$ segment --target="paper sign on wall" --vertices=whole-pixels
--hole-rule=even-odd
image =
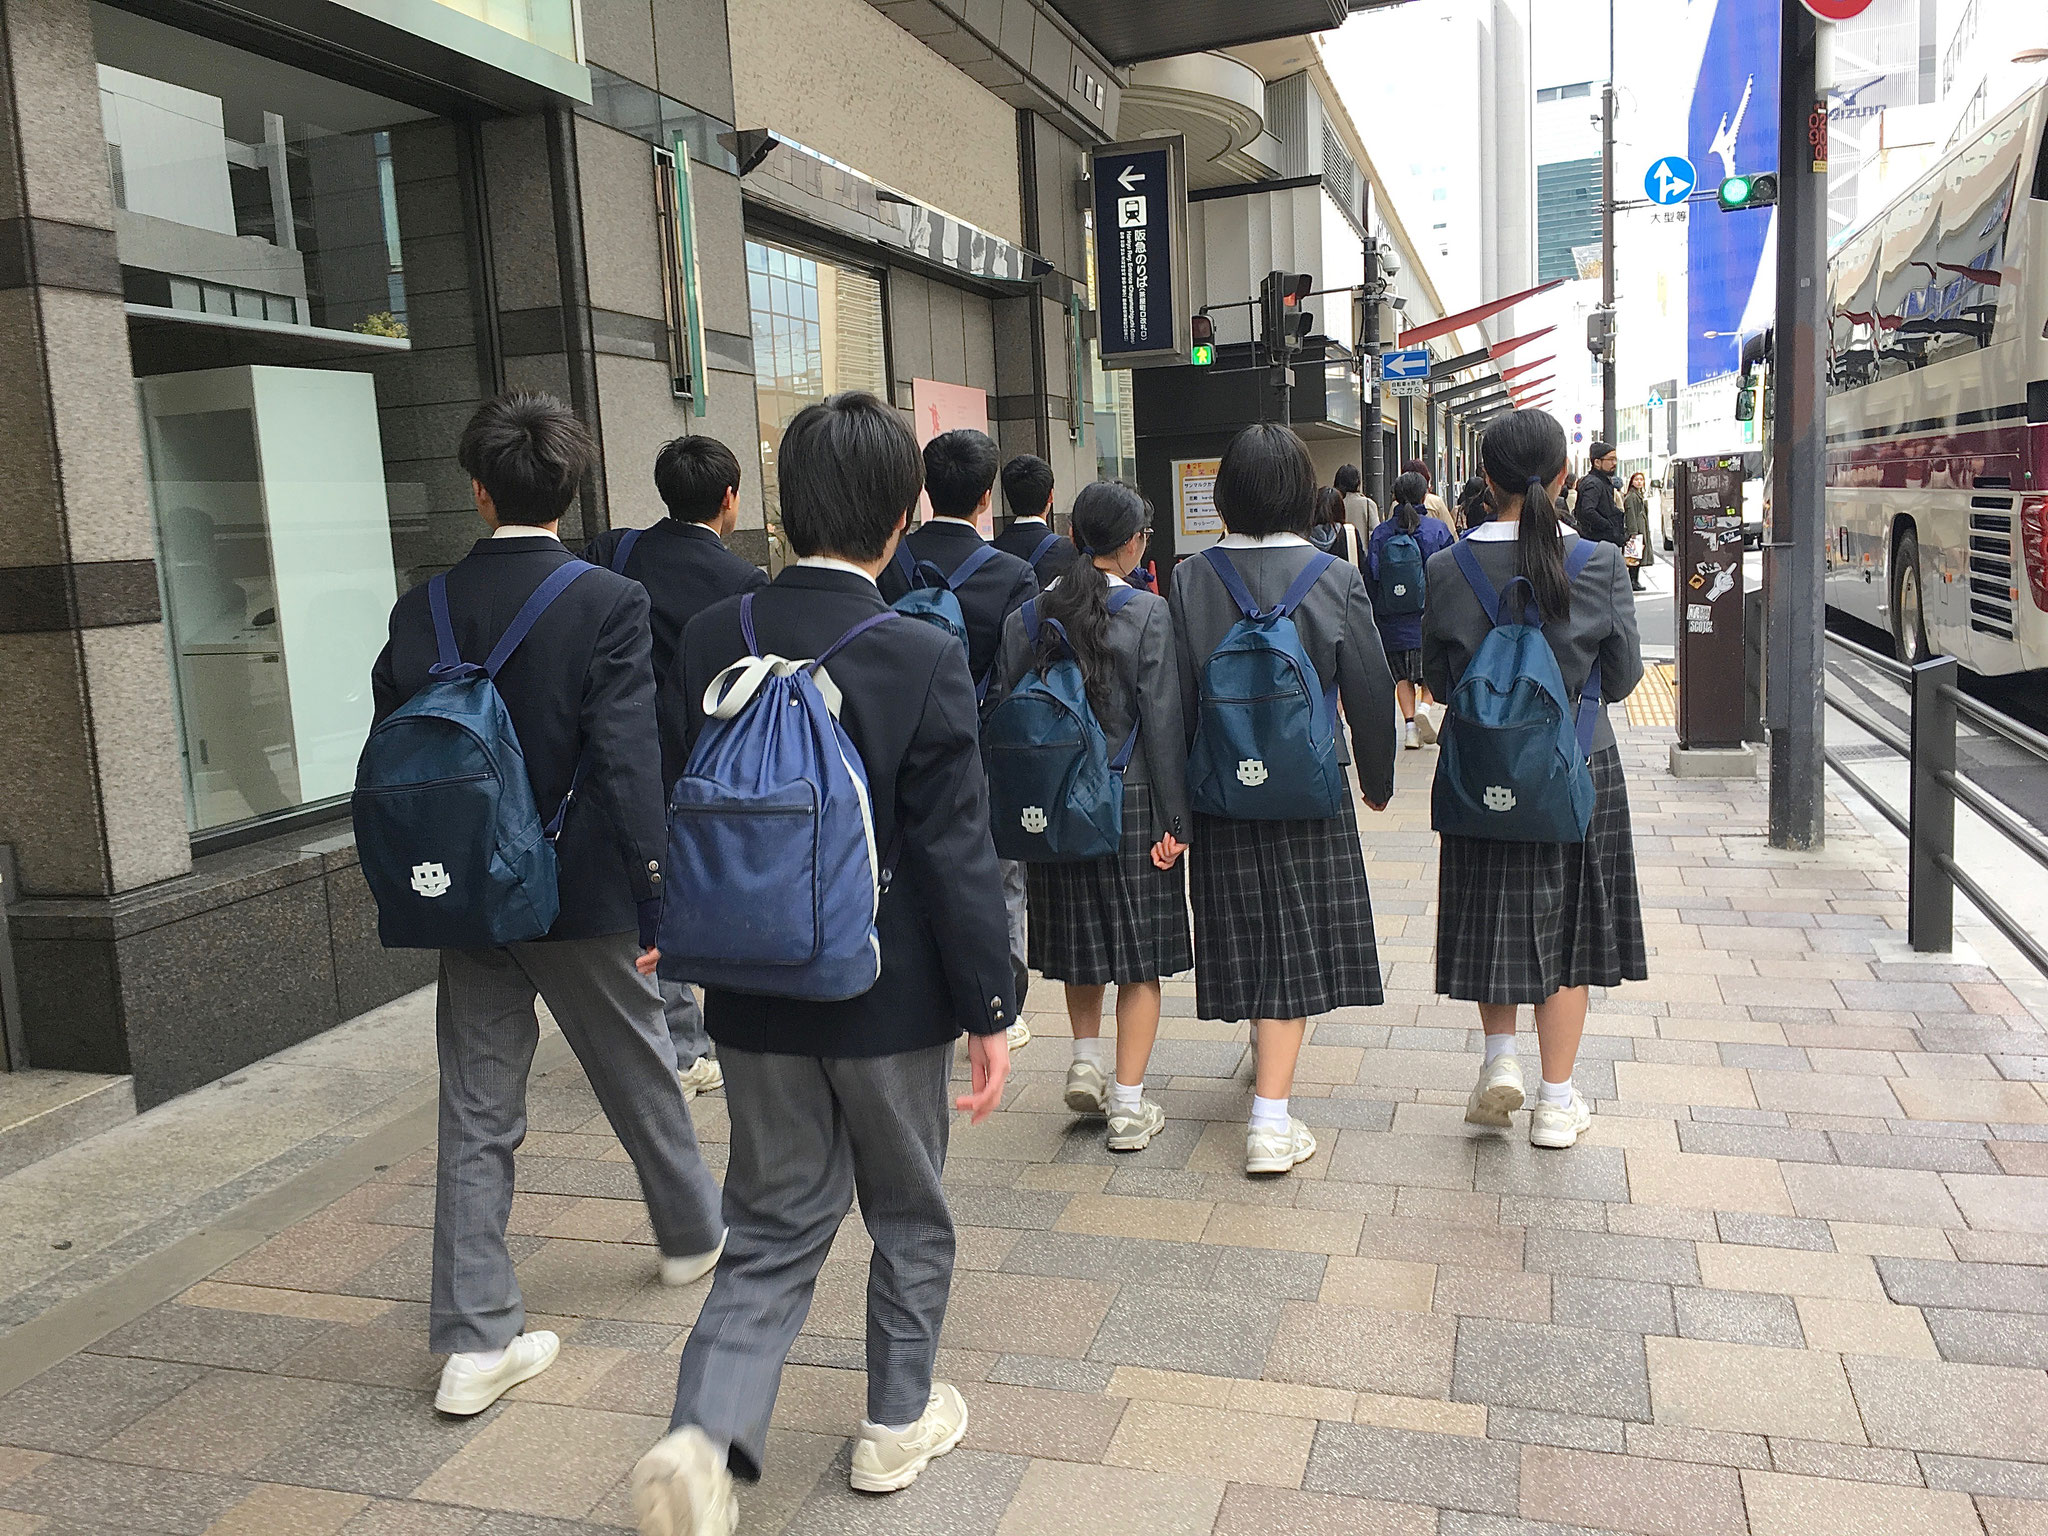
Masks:
[[[979,388],[919,378],[911,381],[916,439],[921,449],[934,438],[953,430],[970,429],[988,433],[989,425],[986,391]],[[977,525],[984,538],[992,538],[994,533],[992,509],[977,518]],[[918,522],[926,521],[933,515],[928,496],[920,495]]]
[[[1172,465],[1176,515],[1175,554],[1184,555],[1215,543],[1222,536],[1223,524],[1214,502],[1214,486],[1221,466],[1218,459],[1174,460]]]

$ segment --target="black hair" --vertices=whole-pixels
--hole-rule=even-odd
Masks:
[[[1356,465],[1346,464],[1339,467],[1333,477],[1333,487],[1343,495],[1358,494],[1362,483],[1360,469]]]
[[[923,449],[925,487],[935,515],[959,518],[972,518],[982,497],[990,492],[998,474],[999,455],[995,444],[985,433],[972,429],[957,429],[932,438]]]
[[[1333,487],[1325,487],[1316,491],[1311,518],[1311,527],[1342,526],[1347,521],[1343,492]]]
[[[737,491],[741,482],[741,465],[731,450],[717,439],[700,435],[684,435],[665,444],[656,457],[653,480],[670,516],[682,522],[707,523],[719,515],[727,491]]]
[[[1458,494],[1457,507],[1465,526],[1469,530],[1493,519],[1494,507],[1490,490],[1483,477],[1473,476],[1465,481]]]
[[[1228,445],[1222,457],[1213,493],[1215,505],[1230,533],[1259,537],[1285,532],[1305,535],[1310,527],[1317,479],[1306,444],[1287,426],[1266,423],[1245,427]]]
[[[596,466],[599,451],[595,439],[571,408],[556,397],[542,393],[510,392],[483,403],[462,431],[457,450],[458,464],[488,493],[500,524],[540,526],[560,520],[576,497],[583,478]]]
[[[1102,716],[1115,678],[1114,656],[1109,646],[1108,578],[1092,558],[1115,552],[1152,524],[1152,509],[1144,497],[1130,485],[1115,481],[1096,481],[1084,487],[1074,499],[1071,516],[1073,536],[1085,557],[1071,565],[1038,600],[1038,612],[1046,619],[1057,620],[1064,629],[1084,677],[1091,707]],[[1056,632],[1042,626],[1036,654],[1039,666],[1047,665],[1062,653]]]
[[[1001,479],[1005,501],[1013,518],[1036,518],[1046,516],[1055,483],[1054,473],[1049,463],[1035,455],[1023,454],[1012,458],[1002,466]]]
[[[1481,458],[1497,509],[1518,498],[1522,503],[1517,539],[1518,574],[1530,581],[1541,617],[1547,624],[1570,614],[1570,588],[1565,571],[1562,539],[1558,530],[1558,517],[1546,487],[1566,467],[1567,449],[1563,427],[1544,410],[1518,410],[1487,427],[1481,442]]]
[[[777,455],[777,479],[784,534],[798,556],[833,555],[856,561],[874,561],[887,553],[892,535],[923,489],[924,467],[914,438],[900,414],[870,393],[845,391],[802,409],[785,428]]]
[[[1391,488],[1391,495],[1395,504],[1392,510],[1402,532],[1412,534],[1418,528],[1428,490],[1428,482],[1422,473],[1409,469],[1397,477]]]

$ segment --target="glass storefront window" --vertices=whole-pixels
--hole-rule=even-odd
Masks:
[[[804,407],[841,390],[864,390],[888,399],[882,286],[879,274],[752,237],[746,244],[759,422],[763,494],[769,531],[779,558],[789,557],[782,535],[774,456],[784,427]]]
[[[118,10],[93,6],[102,113],[137,390],[156,524],[163,603],[195,835],[346,797],[371,715],[369,676],[396,592],[459,558],[477,532],[466,480],[452,461],[453,438],[488,387],[472,289],[472,233],[465,227],[461,135],[456,125],[420,110]]]

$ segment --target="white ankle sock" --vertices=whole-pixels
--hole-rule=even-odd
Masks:
[[[1499,1056],[1517,1054],[1516,1036],[1512,1034],[1486,1034],[1484,1038],[1484,1064],[1491,1065]]]
[[[508,1352],[507,1348],[500,1348],[495,1350],[471,1352],[465,1352],[463,1357],[471,1365],[477,1369],[488,1372],[496,1369],[502,1364]]]
[[[1286,1131],[1290,1126],[1289,1099],[1268,1099],[1254,1095],[1250,1122],[1251,1129],[1262,1131]]]
[[[1574,1090],[1572,1079],[1568,1078],[1560,1083],[1554,1083],[1546,1079],[1540,1080],[1538,1103],[1565,1106],[1571,1102]]]
[[[899,1436],[905,1434],[914,1426],[916,1421],[900,1426],[885,1425],[877,1424],[873,1421],[863,1419],[864,1427],[877,1430],[887,1434]]]
[[[1111,1112],[1135,1114],[1142,1108],[1143,1084],[1142,1078],[1137,1085],[1127,1086],[1120,1081],[1112,1081],[1109,1094]]]
[[[1099,1037],[1075,1038],[1073,1056],[1076,1061],[1086,1061],[1100,1068],[1105,1067],[1109,1060],[1107,1041]]]

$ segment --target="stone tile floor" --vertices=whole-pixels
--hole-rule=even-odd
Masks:
[[[1903,878],[1882,845],[1837,808],[1826,853],[1793,857],[1763,847],[1761,784],[1679,783],[1662,774],[1663,730],[1627,735],[1654,977],[1598,1000],[1578,1078],[1600,1111],[1581,1148],[1550,1154],[1460,1123],[1475,1060],[1475,1019],[1432,995],[1427,753],[1405,755],[1397,810],[1366,825],[1389,1003],[1317,1020],[1295,1097],[1323,1152],[1288,1180],[1251,1183],[1239,1164],[1249,1087],[1244,1031],[1195,1020],[1191,983],[1173,983],[1152,1083],[1173,1121],[1148,1152],[1117,1158],[1058,1102],[1066,1055],[1054,988],[1041,983],[1010,1102],[986,1127],[957,1130],[950,1169],[961,1255],[941,1369],[968,1393],[970,1437],[908,1493],[873,1501],[846,1490],[847,1431],[859,1414],[865,1236],[845,1229],[786,1377],[766,1481],[744,1497],[745,1533],[1391,1533],[1395,1536],[1808,1536],[2007,1536],[2048,1531],[2048,1053],[2035,982],[1959,956],[1931,963],[1903,947]],[[325,1536],[561,1536],[625,1525],[625,1474],[664,1426],[676,1356],[704,1290],[661,1290],[634,1178],[575,1065],[556,1049],[535,1082],[512,1239],[534,1323],[564,1335],[561,1362],[474,1421],[436,1418],[424,1334],[432,1155],[416,1051],[389,1019],[376,1025],[393,1054],[371,1097],[407,1108],[362,1139],[345,1119],[294,1154],[311,1195],[271,1224],[206,1207],[244,1236],[207,1259],[197,1216],[180,1248],[123,1256],[53,1292],[46,1265],[21,1269],[1,1369],[0,1536],[112,1530]],[[200,1157],[207,1140],[187,1109],[162,1169]],[[149,1117],[109,1134],[131,1161],[156,1158]],[[722,1161],[726,1112],[715,1096],[696,1105],[708,1152]]]

